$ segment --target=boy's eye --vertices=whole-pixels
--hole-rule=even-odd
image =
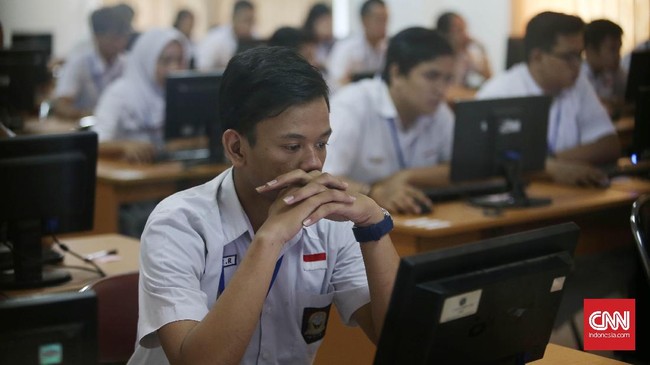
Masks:
[[[296,144],[292,144],[290,145],[286,145],[284,146],[287,150],[292,151],[297,151],[300,147],[300,145]]]

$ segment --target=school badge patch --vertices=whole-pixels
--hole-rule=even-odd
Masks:
[[[302,335],[308,345],[309,344],[321,340],[325,334],[330,311],[331,304],[322,308],[305,308],[303,312],[302,327]]]

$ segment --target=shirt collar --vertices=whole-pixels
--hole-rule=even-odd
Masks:
[[[222,228],[226,245],[230,243],[248,232],[250,239],[254,235],[252,227],[249,220],[242,207],[237,195],[234,184],[234,179],[233,170],[231,167],[227,172],[220,186],[217,191],[217,202],[221,217]]]
[[[378,84],[376,91],[377,104],[375,104],[380,106],[379,114],[384,118],[387,119],[392,119],[396,120],[398,117],[396,109],[389,92],[388,86],[383,79],[376,79],[372,81]]]

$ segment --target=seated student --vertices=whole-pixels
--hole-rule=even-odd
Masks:
[[[129,57],[124,75],[110,86],[101,97],[95,111],[96,122],[93,128],[98,134],[100,143],[99,148],[99,157],[117,158],[139,163],[151,162],[156,149],[162,148],[162,131],[165,111],[164,84],[167,73],[187,67],[187,41],[184,35],[172,28],[161,28],[145,32],[137,40]]]
[[[324,3],[315,3],[310,9],[306,18],[303,28],[316,42],[316,48],[315,53],[316,63],[321,70],[326,72],[326,63],[335,41],[333,36],[332,17],[332,12],[330,6]]]
[[[399,260],[389,236],[391,218],[370,198],[347,190],[343,182],[321,171],[330,132],[327,87],[319,71],[292,51],[281,47],[260,47],[237,55],[230,62],[223,76],[219,106],[220,118],[227,125],[222,140],[232,167],[206,184],[175,194],[161,202],[149,218],[141,243],[138,345],[128,364],[252,364],[256,363],[311,364],[325,334],[331,303],[335,304],[344,322],[360,326],[375,343],[381,331]]]
[[[315,50],[316,50],[316,43],[314,38],[307,32],[301,29],[289,27],[281,27],[275,31],[268,41],[268,46],[276,46],[287,47],[292,49],[305,58],[308,62],[316,67],[318,67]]]
[[[205,70],[223,69],[235,54],[237,50],[239,42],[243,40],[249,40],[253,38],[253,29],[255,22],[255,9],[252,2],[245,0],[237,0],[233,7],[232,20],[232,24],[223,25],[210,30],[201,42],[197,45],[196,52],[196,65],[198,69]]]
[[[585,60],[582,65],[581,71],[591,83],[610,116],[619,115],[624,102],[627,75],[620,66],[620,54],[623,31],[619,25],[608,20],[600,19],[587,24],[584,31],[585,53]]]
[[[388,19],[388,10],[383,0],[367,0],[361,5],[360,15],[364,33],[351,36],[343,40],[338,41],[333,47],[327,65],[329,84],[333,91],[353,80],[354,74],[373,72],[380,72],[384,64],[386,48],[386,31]]]
[[[195,18],[193,13],[187,9],[182,9],[177,12],[175,19],[173,23],[173,27],[178,30],[185,35],[189,43],[190,49],[190,55],[186,58],[190,59],[190,68],[194,68],[193,65],[194,61],[195,47],[193,40],[192,34],[194,27]]]
[[[100,96],[109,84],[122,75],[126,61],[124,53],[131,31],[130,19],[117,7],[104,7],[93,12],[90,18],[93,33],[94,43],[76,47],[74,53],[68,57],[61,70],[54,93],[53,113],[58,117],[76,119],[92,114]]]
[[[547,171],[556,181],[574,184],[603,186],[609,182],[603,172],[590,166],[615,163],[620,154],[620,147],[616,131],[606,111],[599,101],[593,88],[585,77],[580,75],[580,68],[582,61],[584,23],[580,18],[566,14],[551,12],[543,12],[532,18],[527,25],[524,41],[526,50],[527,62],[515,65],[506,72],[488,81],[478,92],[477,98],[482,99],[536,95],[549,95],[554,97],[549,113],[548,132],[548,147],[550,158],[547,163]]]
[[[485,49],[482,44],[470,37],[467,31],[467,26],[465,21],[459,14],[452,12],[446,12],[439,16],[436,23],[436,29],[448,40],[455,52],[456,60],[454,79],[454,84],[462,87],[477,88],[486,80],[492,76],[491,68],[489,62]]]
[[[349,179],[353,187],[366,194],[389,210],[404,213],[420,213],[422,203],[429,209],[432,202],[415,186],[440,185],[448,183],[448,162],[451,156],[451,145],[453,138],[453,115],[445,101],[445,94],[452,80],[454,63],[453,50],[446,40],[435,31],[417,27],[403,30],[390,39],[388,48],[386,64],[381,78],[360,81],[342,88],[332,99],[331,119],[333,132],[325,171]]]

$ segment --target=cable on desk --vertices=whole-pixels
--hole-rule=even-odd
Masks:
[[[75,257],[93,266],[98,274],[102,277],[107,277],[106,273],[93,261],[73,251],[65,244],[59,241],[55,235],[52,235],[54,242],[59,248],[65,252],[70,254]],[[75,267],[78,268],[80,267]]]

